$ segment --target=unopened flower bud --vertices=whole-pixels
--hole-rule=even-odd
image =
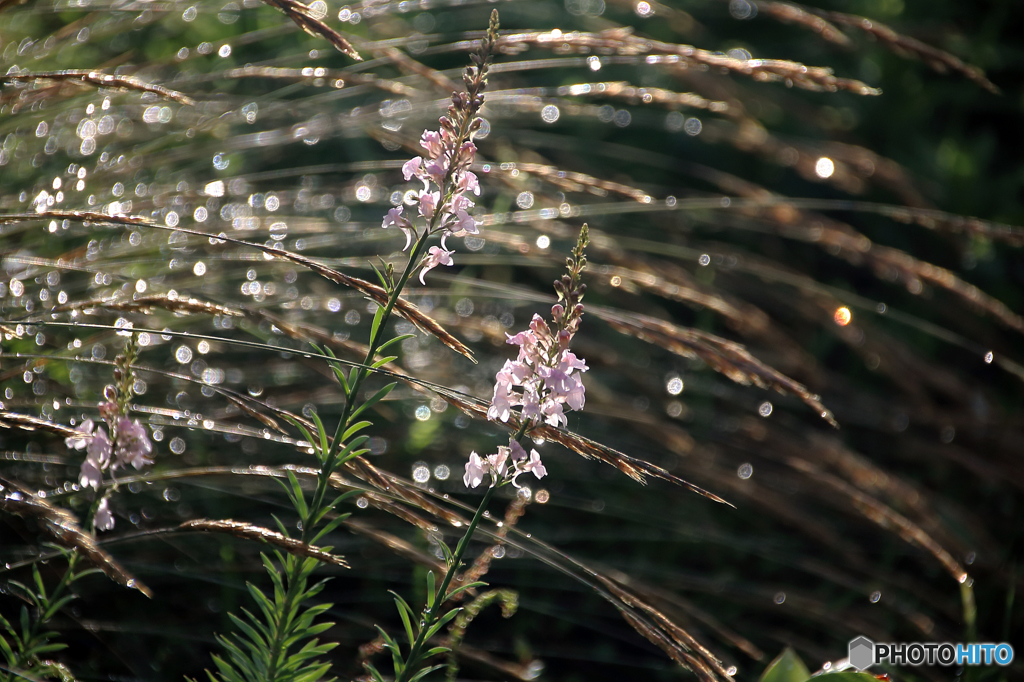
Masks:
[[[564,308],[561,304],[556,304],[552,307],[551,311],[553,319],[557,322],[561,320],[564,313]]]
[[[105,399],[110,402],[115,402],[117,395],[116,390],[114,386],[109,384],[104,387],[103,395]]]

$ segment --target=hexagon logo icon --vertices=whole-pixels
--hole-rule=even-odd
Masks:
[[[849,648],[848,648],[850,664],[859,671],[863,671],[872,665],[874,661],[874,642],[863,636],[859,636],[849,642]]]

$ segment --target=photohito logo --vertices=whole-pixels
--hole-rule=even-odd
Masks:
[[[1013,662],[1014,652],[1012,646],[1006,643],[900,643],[876,643],[862,635],[849,642],[848,655],[851,666],[862,672],[872,665],[883,663],[894,665],[920,665],[965,666],[993,665],[1006,666]]]

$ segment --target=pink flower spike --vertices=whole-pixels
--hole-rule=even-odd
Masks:
[[[422,162],[422,158],[418,156],[411,159],[404,164],[402,168],[403,175],[406,181],[410,180],[421,172]]]
[[[421,284],[425,285],[424,278],[427,272],[439,265],[451,266],[453,263],[451,256],[454,252],[446,250],[436,246],[431,246],[427,255],[424,259],[423,266],[419,277]]]
[[[467,487],[472,488],[479,486],[483,479],[484,474],[488,471],[487,464],[474,450],[470,456],[465,468],[464,483]]]

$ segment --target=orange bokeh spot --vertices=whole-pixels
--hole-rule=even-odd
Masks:
[[[845,326],[849,324],[852,318],[852,314],[849,308],[845,307],[840,307],[835,311],[834,318],[835,323],[840,326]]]

